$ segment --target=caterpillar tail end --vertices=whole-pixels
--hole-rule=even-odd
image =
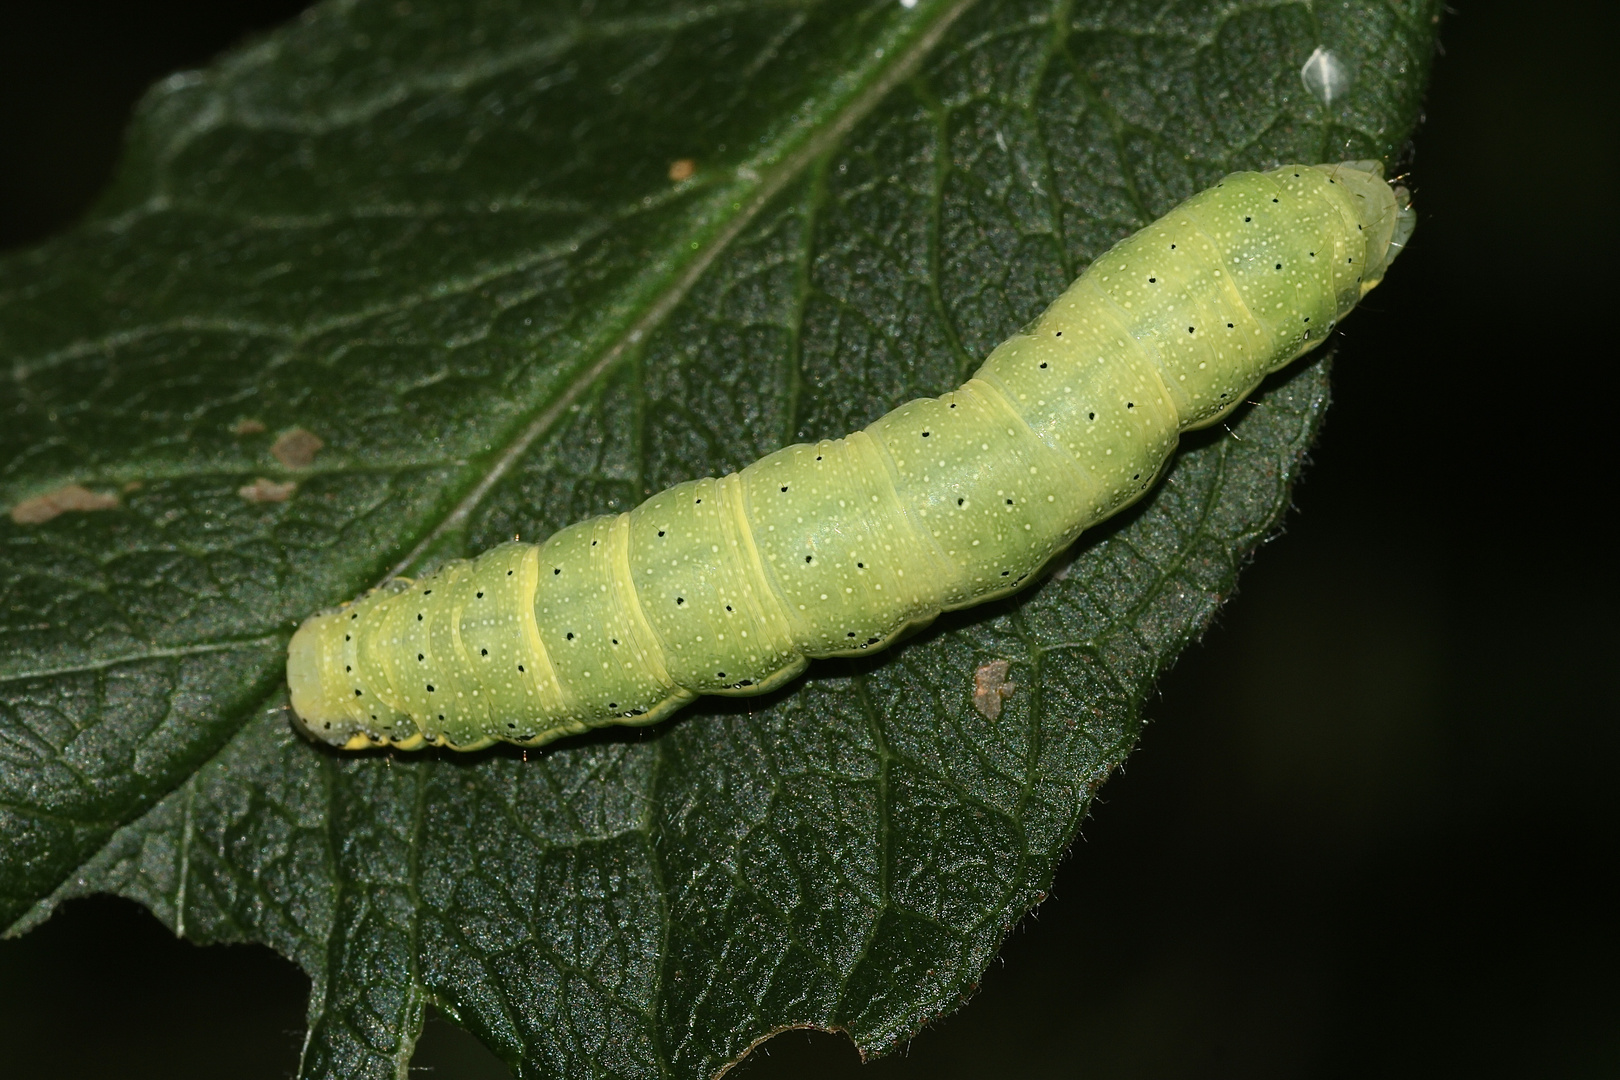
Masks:
[[[1360,293],[1363,297],[1381,282],[1389,266],[1403,249],[1416,227],[1417,214],[1411,205],[1411,192],[1403,185],[1384,180],[1382,161],[1374,160],[1347,161],[1332,165],[1320,165],[1316,167],[1329,173],[1354,194],[1362,226],[1369,234],[1367,270],[1361,283]]]
[[[297,630],[288,646],[287,677],[295,726],[311,739],[345,748],[362,749],[374,744],[364,733],[357,733],[358,723],[346,698],[350,680],[332,668],[339,664],[343,653],[344,620],[338,611],[310,616]]]

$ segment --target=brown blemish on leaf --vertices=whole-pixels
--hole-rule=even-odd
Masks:
[[[238,489],[238,496],[251,503],[278,503],[287,501],[297,489],[296,481],[277,482],[260,476],[252,483]]]
[[[235,436],[244,436],[264,433],[268,429],[262,421],[255,419],[241,419],[230,429]]]
[[[695,174],[696,164],[694,160],[689,158],[683,158],[672,162],[668,170],[668,178],[672,181],[679,182],[687,180]]]
[[[324,441],[314,434],[303,428],[294,428],[281,434],[276,440],[270,449],[271,454],[284,466],[290,469],[306,468],[312,464],[316,454],[325,446]]]
[[[15,523],[26,525],[42,524],[51,520],[63,513],[73,511],[93,511],[117,508],[120,504],[116,495],[93,492],[77,484],[68,484],[54,491],[21,502],[11,507],[10,516]]]
[[[976,670],[973,700],[975,709],[991,721],[997,719],[1002,711],[1003,702],[1014,693],[1017,685],[1006,680],[1010,667],[1010,660],[996,660],[985,663]]]
[[[121,490],[125,493],[129,493],[140,489],[144,487],[144,483],[139,480],[130,480],[123,484]]]

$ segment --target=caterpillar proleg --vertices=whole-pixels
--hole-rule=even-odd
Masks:
[[[413,580],[401,579],[304,622],[289,646],[288,680],[299,727],[316,739],[354,750],[371,746],[479,748],[498,740],[533,745],[608,724],[652,724],[703,694],[757,694],[780,686],[816,658],[873,652],[939,615],[1014,592],[1086,529],[1140,498],[1167,463],[1182,432],[1215,423],[1267,376],[1316,346],[1382,277],[1416,223],[1404,189],[1387,184],[1376,161],[1234,173],[1104,253],[1031,324],[995,349],[968,383],[943,397],[908,402],[849,437],[784,448],[729,476],[680,483],[623,514],[582,521],[537,544],[509,543]]]

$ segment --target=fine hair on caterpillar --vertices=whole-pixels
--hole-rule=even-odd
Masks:
[[[532,746],[608,724],[652,724],[704,694],[753,695],[781,686],[815,658],[873,653],[941,614],[1016,592],[1082,532],[1140,498],[1169,463],[1181,433],[1218,423],[1272,373],[1315,347],[1383,276],[1416,225],[1406,189],[1384,181],[1380,162],[1357,161],[1232,174],[1104,253],[1033,322],[996,348],[963,386],[938,398],[915,399],[845,438],[786,447],[733,474],[678,484],[623,514],[598,517],[562,529],[541,544],[509,543],[412,580],[402,578],[304,622],[289,645],[288,678],[297,725],[313,738],[345,748],[446,746],[467,751],[503,740]]]

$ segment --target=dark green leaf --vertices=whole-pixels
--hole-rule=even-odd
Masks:
[[[789,441],[845,434],[911,397],[947,390],[1112,242],[1233,168],[1394,154],[1415,122],[1438,2],[979,1],[546,4],[335,2],[205,72],[174,77],[146,98],[116,185],[83,227],[41,249],[0,262],[0,350],[12,372],[0,395],[3,617],[0,621],[0,906],[16,930],[38,923],[63,897],[104,889],[137,898],[188,938],[268,942],[314,980],[304,1076],[403,1076],[426,1001],[436,1002],[529,1076],[707,1076],[783,1025],[846,1028],[866,1052],[884,1052],[968,995],[1008,928],[1038,899],[1097,787],[1134,744],[1153,679],[1207,623],[1243,560],[1276,523],[1327,399],[1325,361],[1280,378],[1233,426],[1194,439],[1151,501],[1080,544],[1071,561],[1020,599],[961,614],[870,663],[821,663],[784,694],[727,704],[708,699],[652,732],[604,732],[538,753],[343,755],[304,743],[286,722],[282,651],[296,621],[387,574],[629,506],[672,481],[733,469]],[[1299,67],[1319,44],[1333,49],[1356,80],[1327,110],[1301,84]],[[1016,689],[995,721],[971,706],[975,670],[1008,659]]]

